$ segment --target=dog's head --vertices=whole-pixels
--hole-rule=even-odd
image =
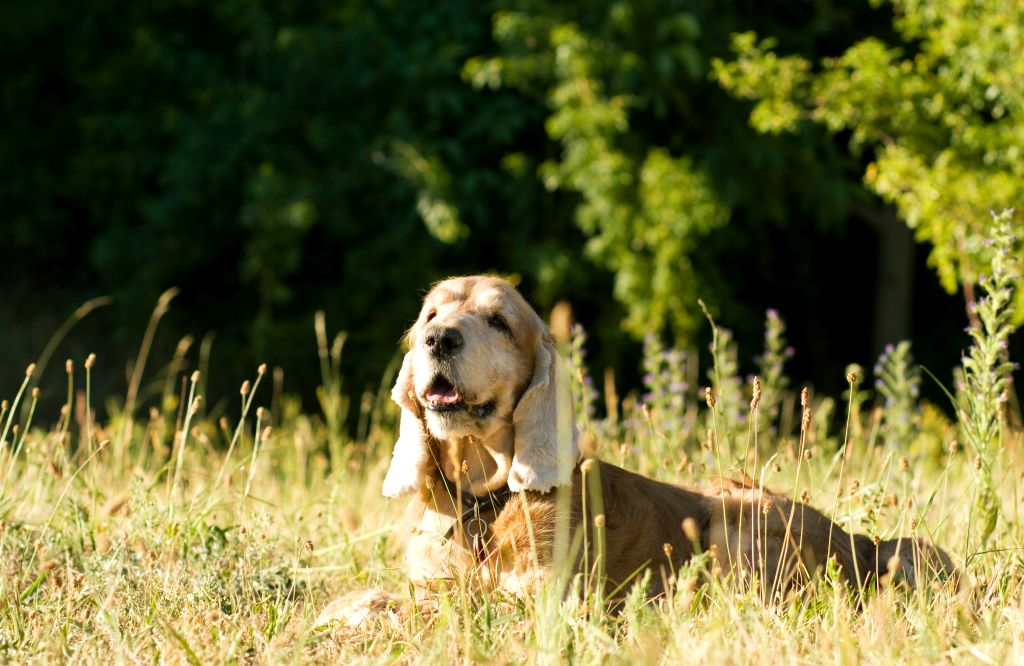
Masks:
[[[570,470],[559,470],[557,451],[556,396],[557,355],[547,327],[510,283],[492,276],[450,278],[434,286],[425,298],[419,317],[407,334],[407,352],[392,395],[403,411],[399,438],[383,488],[384,495],[396,497],[418,490],[430,465],[430,438],[441,444],[469,437],[486,443],[512,433],[514,449],[506,480],[511,489],[546,491],[568,480]]]

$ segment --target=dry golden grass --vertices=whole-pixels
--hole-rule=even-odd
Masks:
[[[408,598],[401,567],[401,503],[383,500],[378,491],[393,438],[394,410],[382,396],[364,402],[365,441],[346,441],[329,418],[304,415],[287,399],[275,415],[256,407],[269,396],[258,372],[240,395],[235,417],[203,414],[195,375],[183,410],[173,401],[134,421],[123,414],[96,423],[84,387],[82,368],[61,414],[33,414],[33,393],[27,388],[0,419],[7,441],[0,454],[0,655],[11,661],[150,662],[484,662],[741,663],[1019,663],[1024,660],[1024,534],[1019,493],[1021,432],[1004,427],[993,467],[1002,510],[997,530],[980,553],[972,509],[977,475],[974,456],[952,446],[958,428],[933,408],[923,410],[914,439],[904,451],[883,445],[883,411],[866,404],[833,434],[824,413],[836,404],[825,398],[809,401],[805,439],[759,425],[756,448],[748,413],[713,419],[696,389],[677,413],[661,413],[654,398],[643,409],[627,399],[602,419],[581,412],[581,425],[603,456],[656,478],[703,485],[742,467],[777,490],[803,496],[850,527],[884,538],[898,533],[928,536],[947,548],[968,573],[963,591],[885,588],[859,596],[824,576],[813,589],[780,604],[763,604],[751,593],[703,581],[699,562],[679,573],[675,596],[653,604],[636,592],[618,616],[587,611],[588,598],[548,591],[538,599],[516,600],[464,590],[440,596],[428,606],[378,610],[359,629],[316,627],[315,618],[337,596],[381,589]],[[343,402],[324,392],[325,406]]]

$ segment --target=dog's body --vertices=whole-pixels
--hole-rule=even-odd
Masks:
[[[584,468],[575,470],[563,510],[574,570],[581,573],[595,570],[595,563],[602,559],[605,593],[611,597],[623,595],[648,567],[654,571],[647,592],[654,597],[664,592],[665,582],[697,552],[708,550],[712,560],[711,572],[719,576],[733,572],[738,582],[757,582],[767,594],[781,593],[807,582],[834,556],[840,577],[851,585],[865,585],[886,574],[914,586],[920,570],[943,579],[956,571],[948,555],[921,539],[890,539],[875,544],[870,537],[848,533],[812,507],[758,488],[727,482],[722,489],[700,490],[659,482],[596,459]],[[480,517],[489,524],[482,550],[458,521],[469,502],[457,506],[459,494],[448,492],[438,472],[413,502],[413,515],[418,516],[407,545],[406,564],[410,580],[420,589],[432,589],[468,575],[480,582],[519,595],[534,593],[551,569],[559,511],[559,493],[528,491],[510,498],[499,510],[484,511]],[[594,500],[600,496],[604,513],[596,513]],[[600,489],[584,478],[593,475]],[[603,538],[603,559],[596,544]]]
[[[540,318],[508,283],[495,277],[452,278],[436,285],[426,297],[421,314],[408,335],[409,348],[392,396],[403,410],[400,435],[383,489],[386,496],[412,495],[413,524],[406,555],[409,577],[421,590],[465,575],[516,594],[531,594],[552,569],[559,518],[564,516],[566,551],[579,571],[604,571],[606,591],[623,593],[646,568],[654,569],[648,593],[659,595],[672,574],[698,551],[707,551],[712,559],[711,570],[763,585],[765,590],[783,591],[808,580],[833,556],[844,579],[859,586],[888,571],[913,584],[925,573],[954,574],[953,564],[944,552],[917,538],[875,543],[866,536],[850,535],[817,510],[748,483],[724,482],[716,490],[702,491],[662,483],[597,460],[580,461],[572,436],[559,423],[559,403],[567,411],[557,390],[558,361],[551,337]]]

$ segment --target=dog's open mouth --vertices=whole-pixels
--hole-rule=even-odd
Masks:
[[[427,409],[436,413],[450,413],[460,411],[464,411],[474,418],[486,418],[493,414],[498,403],[494,400],[476,404],[468,404],[459,388],[454,385],[450,380],[439,374],[434,379],[425,391],[424,397]]]
[[[465,407],[461,391],[442,375],[438,375],[429,386],[425,393],[427,408],[433,411],[445,412],[461,409]]]

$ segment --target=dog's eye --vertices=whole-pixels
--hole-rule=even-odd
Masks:
[[[493,314],[487,317],[487,322],[489,326],[506,334],[511,336],[511,329],[504,317],[499,314]]]

